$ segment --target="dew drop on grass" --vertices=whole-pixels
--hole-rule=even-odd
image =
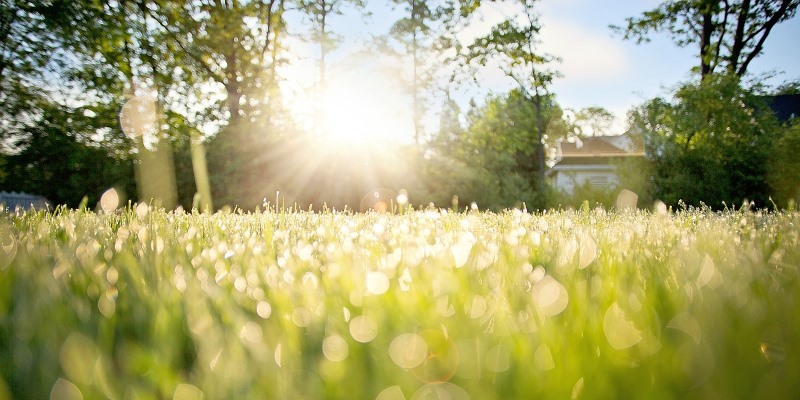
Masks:
[[[256,311],[259,316],[264,319],[268,319],[271,315],[272,311],[272,307],[271,306],[268,302],[264,301],[260,301],[257,305]]]
[[[425,361],[428,351],[428,347],[424,339],[420,336],[416,334],[401,334],[394,339],[390,345],[389,350],[389,354],[393,362],[400,367],[406,369],[411,369],[417,367]]]
[[[385,389],[379,393],[375,400],[405,400],[405,396],[404,396],[400,386],[395,385]]]
[[[633,346],[640,342],[642,338],[642,334],[627,317],[622,309],[615,303],[606,312],[603,325],[606,338],[611,346],[615,349],[620,350],[628,348]]]
[[[112,285],[116,284],[117,281],[119,276],[118,271],[116,268],[112,266],[112,267],[107,270],[106,274],[106,278],[108,282]]]
[[[343,307],[342,310],[342,315],[344,319],[345,322],[349,322],[350,320],[351,315],[350,311],[347,307]]]
[[[324,339],[322,345],[322,350],[325,357],[332,362],[338,362],[347,358],[349,353],[349,349],[346,341],[341,337],[337,335],[332,335]]]
[[[464,266],[467,262],[472,248],[472,244],[467,242],[468,243],[461,242],[451,247],[451,251],[455,264],[455,268],[460,268]]]
[[[139,219],[144,219],[147,215],[149,211],[149,206],[145,203],[139,203],[136,208],[136,214]]]
[[[111,318],[115,312],[116,308],[116,304],[115,299],[105,295],[102,295],[98,300],[98,309],[101,313],[103,315],[107,318]]]
[[[565,309],[568,304],[568,293],[565,287],[550,276],[546,276],[532,287],[533,296],[537,304],[547,316],[554,316],[559,314]]]
[[[247,281],[244,277],[240,276],[234,280],[234,287],[237,291],[242,292],[244,292],[247,287]]]
[[[349,328],[352,337],[355,340],[362,343],[367,343],[371,341],[376,337],[378,330],[377,324],[373,319],[368,316],[357,316],[351,320]]]
[[[274,354],[274,358],[277,366],[282,368],[282,344],[278,344],[276,347]]]
[[[105,191],[101,196],[100,203],[100,207],[104,213],[111,213],[119,207],[120,197],[117,191],[113,188],[112,188]]]
[[[410,284],[412,283],[412,279],[409,271],[408,268],[404,268],[403,271],[398,279],[399,286],[401,290],[401,291],[406,292],[410,290]]]
[[[594,261],[597,255],[597,247],[595,242],[592,238],[587,235],[582,238],[580,245],[581,250],[579,264],[579,269],[585,268]]]

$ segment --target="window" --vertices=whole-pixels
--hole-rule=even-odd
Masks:
[[[607,187],[609,183],[609,177],[606,175],[592,175],[588,177],[588,181],[591,187]]]

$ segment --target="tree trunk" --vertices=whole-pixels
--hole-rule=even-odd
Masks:
[[[750,0],[744,0],[741,5],[738,14],[736,30],[734,34],[730,57],[728,61],[728,70],[730,73],[734,73],[738,70],[741,53],[745,46],[744,33],[750,9]]]
[[[702,23],[702,27],[700,47],[701,71],[701,79],[713,72],[713,67],[711,64],[713,50],[711,45],[713,32],[715,31],[716,27],[713,20],[716,7],[712,1],[705,1],[701,7]]]
[[[412,47],[413,69],[413,84],[412,88],[413,94],[413,114],[414,136],[415,144],[420,145],[421,127],[421,108],[419,102],[419,84],[418,71],[419,67],[418,50],[418,38],[417,27],[414,26],[412,34]],[[414,23],[417,23],[419,18],[416,1],[412,1],[412,13],[411,18]]]
[[[543,139],[545,126],[544,121],[544,117],[542,111],[542,97],[538,92],[534,97],[534,102],[536,111],[537,129],[537,147],[536,149],[538,161],[538,175],[540,179],[540,182],[544,182],[545,165],[544,150],[544,144]]]

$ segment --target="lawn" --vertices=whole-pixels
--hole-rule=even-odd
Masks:
[[[113,213],[58,209],[53,212],[1,212],[0,226],[0,399],[499,399],[667,399],[800,398],[800,213],[788,212],[682,210],[674,212],[580,210],[537,213],[413,211],[398,214],[276,211],[207,214],[163,211],[140,206]]]

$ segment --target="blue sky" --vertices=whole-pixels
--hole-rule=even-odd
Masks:
[[[564,76],[555,81],[551,89],[562,107],[576,109],[592,106],[605,107],[619,117],[612,133],[623,133],[626,111],[648,99],[663,94],[679,83],[692,78],[690,71],[697,63],[695,47],[680,48],[674,45],[667,34],[656,34],[649,43],[638,45],[634,42],[624,40],[609,29],[610,24],[623,25],[626,17],[635,16],[658,5],[660,0],[541,0],[540,16],[543,25],[541,44],[543,50],[562,59],[561,63],[552,66]],[[751,74],[760,74],[773,71],[780,73],[768,82],[774,85],[790,80],[800,80],[800,16],[776,26],[767,40],[763,54],[751,64]],[[341,46],[331,58],[332,63],[346,58],[372,36],[387,32],[391,24],[403,12],[387,6],[387,1],[369,0],[366,6],[373,16],[366,19],[350,11],[331,20],[332,29],[342,35]],[[489,92],[502,93],[512,88],[513,84],[497,70],[487,67],[479,72],[480,86],[468,86],[456,94],[458,100],[465,105],[471,97],[480,100]],[[481,7],[482,18],[469,28],[473,35],[479,35],[513,11],[508,2],[493,2],[485,1]],[[316,54],[316,49],[307,48],[303,51],[308,62],[312,64]],[[314,75],[312,65],[299,62],[294,67]]]
[[[665,89],[691,78],[690,69],[697,65],[696,49],[692,47],[680,48],[674,45],[667,34],[655,35],[652,42],[639,45],[613,34],[607,26],[611,24],[623,25],[625,17],[637,15],[658,5],[661,1],[645,0],[544,0],[541,14],[544,25],[544,46],[551,52],[563,58],[562,68],[565,77],[555,82],[553,89],[561,103],[568,107],[580,108],[593,105],[603,106],[619,114],[649,98],[665,93]],[[750,72],[760,74],[773,70],[785,72],[769,81],[774,83],[800,79],[800,19],[798,17],[777,26],[767,40],[763,55],[752,62]]]

